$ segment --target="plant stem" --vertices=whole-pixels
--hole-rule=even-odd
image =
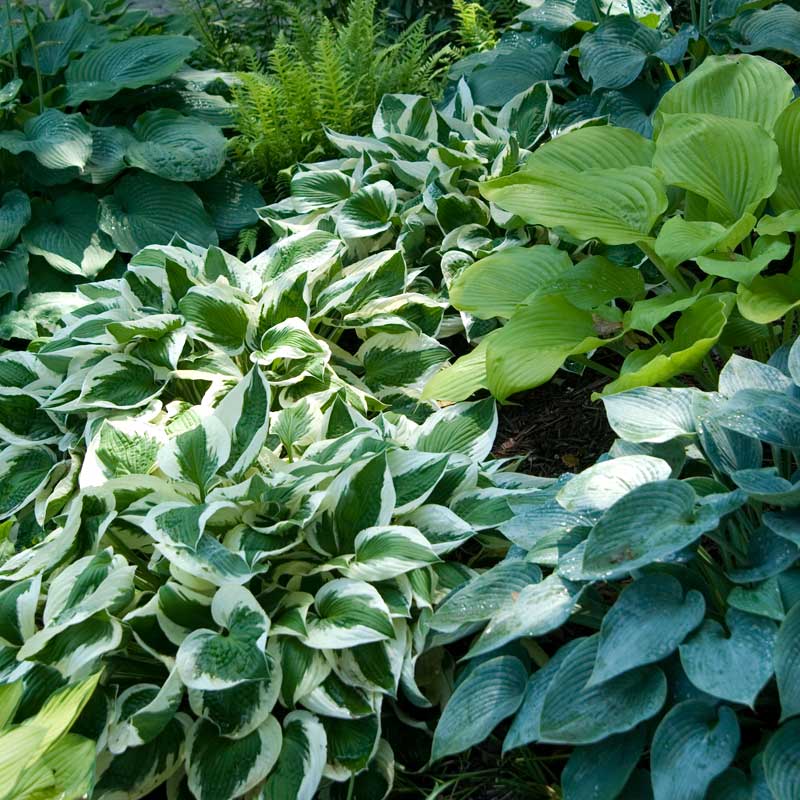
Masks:
[[[685,292],[689,292],[690,288],[679,272],[678,268],[670,269],[656,253],[653,247],[645,241],[640,241],[636,244],[642,251],[657,268],[665,279],[676,291]]]
[[[39,104],[39,114],[43,113],[44,107],[44,94],[42,76],[39,63],[38,52],[38,48],[24,8],[22,9],[22,17],[31,47],[34,68],[36,75]]]
[[[797,311],[794,309],[790,309],[787,313],[784,319],[783,331],[782,336],[782,341],[784,345],[789,344],[794,338],[794,331],[797,318]]]
[[[603,365],[598,363],[587,357],[582,355],[574,355],[570,357],[578,363],[601,374],[615,379],[619,377],[619,373],[616,371]]]
[[[350,781],[349,781],[347,793],[346,800],[352,800],[354,792],[355,775],[351,775]]]
[[[12,20],[10,0],[6,0],[5,4],[6,8],[6,13],[9,30],[13,74],[15,79],[19,77],[18,67],[17,63]]]
[[[603,15],[599,4],[599,0],[591,0],[592,7],[598,23],[603,20]]]

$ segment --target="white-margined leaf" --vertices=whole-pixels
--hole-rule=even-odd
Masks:
[[[310,647],[320,649],[341,649],[391,638],[394,634],[390,613],[386,603],[375,588],[366,582],[346,579],[336,579],[324,585],[317,593],[315,599],[316,616],[308,618],[307,634],[303,641]]]
[[[265,779],[277,761],[282,746],[282,733],[280,725],[275,718],[270,716],[260,727],[241,739],[234,740],[221,736],[212,723],[199,719],[190,730],[187,746],[187,770],[189,786],[196,800],[226,800],[241,796]]]
[[[283,800],[290,797],[300,800],[313,800],[320,782],[327,755],[327,740],[325,729],[315,716],[305,711],[295,711],[288,714],[283,720],[283,737],[280,755],[261,792],[262,800]]]
[[[355,538],[355,556],[342,571],[346,577],[370,582],[390,579],[410,571],[440,561],[427,539],[416,529],[409,526],[392,525],[363,529]]]
[[[269,629],[269,621],[264,611],[249,591],[239,586],[229,585],[219,588],[211,605],[211,612],[216,624],[228,632],[223,634],[210,630],[195,630],[182,643],[179,649],[176,663],[181,680],[190,689],[205,691],[217,691],[231,688],[248,681],[272,680],[275,663],[265,652],[266,637]]]
[[[159,450],[157,459],[160,469],[171,478],[190,482],[197,486],[203,498],[216,475],[228,461],[231,448],[231,434],[219,417],[214,415],[210,415],[201,419],[198,425],[173,437]]]
[[[256,366],[224,397],[215,410],[214,414],[223,424],[230,436],[230,453],[226,462],[222,468],[228,476],[234,479],[242,478],[256,460],[261,449],[264,445],[269,427],[270,388],[260,369]]]

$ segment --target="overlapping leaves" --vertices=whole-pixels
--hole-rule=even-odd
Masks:
[[[346,264],[341,241],[312,231],[285,239],[251,262],[177,243],[138,252],[123,277],[83,285],[79,310],[63,317],[54,336],[39,338],[35,351],[0,355],[0,421],[4,434],[0,509],[15,550],[0,565],[0,688],[22,686],[26,719],[56,690],[103,670],[103,683],[91,694],[91,715],[78,726],[97,742],[96,772],[78,785],[93,798],[142,797],[166,783],[199,799],[231,800],[257,790],[265,797],[313,797],[320,785],[345,781],[369,768],[391,777],[393,751],[381,738],[382,714],[399,691],[424,704],[414,673],[433,606],[474,572],[449,556],[473,538],[513,517],[509,503],[531,493],[528,483],[487,460],[498,423],[492,399],[436,410],[414,399],[415,375],[383,371],[379,379],[355,356],[325,337],[353,313],[367,330],[376,285],[404,290],[407,270],[400,252]],[[425,417],[420,424],[394,412],[370,418],[382,405],[376,395],[408,393]],[[367,337],[364,345],[412,347],[409,336],[425,337],[410,322]]]
[[[149,33],[153,21],[145,14],[126,16],[120,4],[100,4],[91,12],[67,3],[50,20],[27,8],[29,35],[20,14],[8,19],[14,35],[4,46],[7,58],[3,71],[15,76],[2,95],[3,121],[0,130],[0,150],[15,157],[4,167],[3,200],[0,209],[0,247],[13,253],[3,259],[4,284],[0,293],[0,339],[30,339],[53,323],[51,308],[62,303],[58,290],[102,273],[117,274],[121,260],[116,254],[131,254],[150,244],[167,244],[175,234],[205,246],[230,238],[256,218],[252,208],[262,202],[257,192],[221,169],[225,160],[225,137],[221,129],[230,123],[225,96],[205,92],[220,73],[204,78],[180,73],[185,61],[198,48],[198,42],[186,36]],[[203,198],[192,186],[215,180]],[[224,213],[217,207],[221,196],[227,197]],[[235,202],[237,194],[246,196],[245,204]]]
[[[433,758],[461,751],[485,739],[502,720],[510,720],[503,750],[537,742],[574,745],[562,776],[564,791],[581,793],[587,785],[607,799],[630,796],[644,780],[652,797],[661,799],[740,796],[790,797],[793,790],[794,717],[799,711],[797,670],[798,564],[797,420],[800,341],[779,350],[770,366],[736,356],[722,369],[718,392],[704,393],[696,389],[635,388],[604,399],[611,423],[619,437],[610,452],[584,473],[544,483],[533,494],[510,501],[517,515],[500,528],[514,545],[504,560],[452,592],[434,612],[431,625],[448,639],[466,638],[470,645],[465,665],[434,733]],[[744,744],[745,731],[761,742],[759,748]],[[569,623],[568,635],[549,635]],[[537,665],[529,665],[533,637]]]

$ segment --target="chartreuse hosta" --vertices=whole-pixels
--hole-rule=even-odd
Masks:
[[[449,295],[455,307],[478,318],[505,320],[505,327],[484,337],[478,348],[435,377],[425,393],[440,399],[459,400],[483,386],[500,399],[547,381],[568,358],[584,361],[590,352],[607,347],[624,357],[617,377],[604,392],[667,382],[682,373],[697,371],[712,348],[725,357],[734,344],[754,344],[768,353],[791,334],[795,309],[800,305],[800,283],[791,238],[800,228],[800,197],[797,193],[800,144],[800,103],[793,101],[794,81],[780,66],[756,56],[711,57],[664,95],[657,109],[653,141],[630,130],[605,126],[584,127],[559,136],[535,151],[519,172],[482,183],[481,194],[499,207],[533,224],[548,227],[567,249],[545,245],[508,249],[479,260],[455,278]],[[642,268],[618,265],[602,255],[605,248],[638,250]]]
[[[538,481],[502,471],[503,462],[486,462],[498,423],[492,399],[432,411],[421,424],[394,413],[366,417],[392,373],[374,379],[366,357],[350,355],[313,330],[337,330],[336,317],[369,301],[367,285],[395,286],[398,253],[338,270],[340,242],[329,234],[315,232],[285,241],[247,265],[221,253],[172,245],[138,253],[123,277],[80,287],[81,307],[65,316],[57,334],[35,340],[29,352],[0,355],[0,520],[7,520],[0,573],[0,686],[22,687],[15,723],[37,726],[35,714],[64,688],[99,675],[99,683],[69,737],[82,754],[87,736],[97,757],[91,800],[143,797],[166,782],[169,797],[227,800],[245,795],[265,800],[312,799],[319,788],[371,800],[389,792],[394,768],[392,750],[380,735],[388,700],[401,694],[417,705],[429,705],[414,676],[436,602],[475,572],[449,555],[473,538],[473,554],[497,526],[513,518],[510,501],[530,495]],[[400,341],[410,333],[399,315],[393,324]],[[0,797],[11,791],[0,766]]]
[[[435,611],[430,626],[449,642],[466,637],[467,651],[433,738],[433,759],[459,752],[485,739],[503,719],[511,722],[500,730],[505,752],[537,742],[571,746],[561,782],[566,800],[650,797],[659,800],[795,799],[800,795],[800,376],[800,343],[779,349],[769,365],[734,356],[721,371],[718,391],[640,387],[604,398],[609,421],[620,437],[607,455],[581,474],[567,475],[510,504],[518,515],[500,528],[514,545],[504,560],[448,595]]]
[[[119,273],[123,260],[147,245],[168,243],[176,233],[204,246],[234,237],[240,228],[257,220],[252,208],[262,202],[257,190],[222,169],[226,159],[225,127],[232,125],[230,106],[223,95],[229,75],[185,68],[200,44],[188,36],[148,33],[156,24],[143,12],[130,13],[119,0],[99,0],[93,3],[61,3],[50,19],[34,4],[5,0],[0,13],[0,208],[0,339],[33,339],[39,325],[47,327],[78,300],[71,288],[78,282]]]

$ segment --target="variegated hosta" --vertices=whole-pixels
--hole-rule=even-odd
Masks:
[[[528,243],[529,233],[519,218],[506,213],[480,197],[477,188],[480,181],[513,173],[546,131],[552,99],[549,85],[540,82],[512,99],[498,112],[475,104],[465,80],[460,82],[452,101],[437,111],[428,98],[411,95],[385,95],[374,117],[372,137],[348,136],[328,131],[329,140],[343,153],[340,159],[300,165],[291,182],[291,196],[258,210],[260,215],[280,238],[310,231],[336,231],[353,258],[397,248],[403,252],[421,293],[446,301],[454,278],[477,258],[508,247]],[[447,317],[439,333],[444,336],[466,330],[469,337],[479,336],[492,328],[492,323],[465,315]],[[394,301],[379,298],[372,312],[394,313]]]
[[[0,520],[7,520],[0,578],[0,685],[22,682],[26,716],[57,689],[102,670],[102,678],[74,731],[97,742],[97,773],[92,800],[142,797],[167,781],[170,795],[221,800],[242,796],[312,798],[321,782],[354,780],[353,796],[372,799],[391,787],[393,768],[391,748],[381,740],[382,714],[398,692],[421,706],[428,703],[414,676],[435,603],[474,572],[448,554],[513,517],[510,500],[529,495],[535,482],[500,470],[503,462],[486,462],[497,424],[492,400],[430,412],[422,424],[395,413],[366,418],[376,400],[350,370],[360,369],[359,359],[311,331],[370,297],[370,285],[402,281],[402,258],[398,253],[337,274],[338,240],[315,233],[246,266],[215,249],[206,253],[176,246],[141,252],[123,278],[81,287],[82,307],[65,317],[58,335],[36,341],[30,352],[0,355]]]
[[[504,731],[503,751],[537,743],[572,746],[561,778],[564,797],[626,798],[647,796],[659,800],[727,800],[747,797],[786,800],[800,795],[800,451],[800,342],[780,348],[769,365],[733,356],[721,372],[717,393],[695,389],[637,388],[604,399],[610,423],[620,437],[607,456],[581,474],[566,476],[510,503],[517,515],[500,529],[514,545],[505,560],[455,590],[437,607],[430,624],[447,642],[470,636],[465,665],[434,732],[433,759],[459,752],[483,740],[504,719],[512,722]]]

